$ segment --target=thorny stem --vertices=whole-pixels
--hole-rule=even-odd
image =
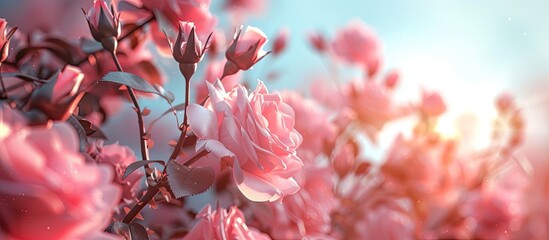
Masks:
[[[6,86],[5,87],[4,81],[2,77],[2,76],[1,72],[2,74],[1,68],[2,66],[0,62],[0,81],[2,89],[2,93],[3,92],[2,98],[6,98],[7,100],[8,96]]]
[[[187,115],[188,106],[190,102],[190,80],[192,79],[186,79],[185,84],[185,100],[184,109],[185,109],[184,113],[184,117],[182,125],[180,127],[181,133],[174,150],[171,156],[170,157],[170,161],[176,159],[181,149],[185,142],[188,128],[188,113]]]
[[[132,207],[132,208],[124,218],[123,221],[125,223],[130,223],[149,202],[157,195],[161,187],[165,184],[166,168],[165,166],[161,178],[156,185],[150,186],[145,195],[141,198],[137,204]],[[183,123],[180,127],[181,133],[178,140],[176,145],[168,161],[174,161],[179,154],[185,142],[188,127],[188,123],[187,108],[190,102],[190,79],[186,79],[185,84],[185,112]],[[202,151],[184,163],[185,166],[189,166],[201,157],[208,153],[207,151]]]
[[[146,130],[141,110],[137,99],[134,91],[131,87],[127,87],[128,92],[135,109],[137,115],[139,128],[140,138],[140,143],[142,160],[149,160],[149,154],[146,142],[145,136],[145,132]],[[123,71],[122,67],[115,53],[111,52],[112,56],[117,68],[120,72],[124,72]],[[149,166],[145,165],[145,169],[149,168],[147,167]]]

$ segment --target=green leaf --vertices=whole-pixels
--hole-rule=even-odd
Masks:
[[[209,167],[195,167],[191,168],[183,165],[175,161],[169,161],[167,165],[167,172],[168,182],[173,194],[177,198],[185,197],[186,196],[199,194],[207,190],[213,183],[215,179],[215,174],[213,169]]]

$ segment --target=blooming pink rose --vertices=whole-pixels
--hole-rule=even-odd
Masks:
[[[377,71],[381,61],[381,45],[379,40],[374,31],[367,26],[362,22],[358,20],[352,20],[348,25],[341,29],[340,29],[332,43],[333,50],[337,57],[348,63],[359,64],[370,76],[374,75]]]
[[[181,21],[193,22],[196,28],[196,32],[199,38],[204,39],[212,32],[218,20],[212,14],[209,9],[210,5],[210,0],[142,0],[143,6],[149,9],[159,11],[168,21],[174,29],[177,29],[178,22]],[[151,36],[156,45],[163,54],[169,56],[171,53],[169,46],[166,41],[164,34],[156,21],[151,24]]]
[[[227,63],[226,63],[223,76],[226,76],[234,74],[240,70],[248,70],[255,64],[268,54],[268,52],[264,51],[263,47],[267,41],[267,37],[259,28],[248,26],[242,34],[242,28],[237,32],[234,39],[226,52]]]
[[[201,102],[207,98],[208,94],[208,88],[206,82],[208,82],[212,84],[219,79],[222,75],[225,62],[223,61],[212,59],[207,62],[208,65],[206,67],[203,80],[196,81],[195,86],[195,91],[194,91],[196,98],[196,102]],[[233,75],[227,76],[221,81],[223,85],[224,89],[233,89],[240,81],[242,77],[242,73],[237,73]]]
[[[0,220],[3,224],[0,233],[10,239],[96,239],[109,237],[102,232],[110,222],[113,208],[120,199],[120,190],[118,186],[112,184],[113,172],[108,166],[92,164],[86,164],[83,157],[78,151],[78,139],[74,130],[71,126],[65,123],[55,123],[52,128],[42,127],[31,128],[23,125],[25,121],[13,110],[6,106],[2,106],[0,110],[0,160],[2,168],[0,170]]]
[[[420,107],[420,111],[425,115],[431,117],[435,117],[439,116],[446,111],[446,106],[440,94],[436,92],[423,92],[422,97],[422,102]]]
[[[223,158],[225,163],[232,167],[234,180],[242,193],[249,199],[253,201],[275,201],[286,195],[292,194],[298,191],[299,187],[293,176],[301,171],[302,162],[296,155],[296,150],[302,141],[302,137],[294,128],[294,113],[291,107],[284,103],[278,94],[270,94],[260,80],[256,89],[250,96],[244,86],[238,86],[229,92],[226,92],[218,80],[214,85],[207,83],[209,90],[210,98],[205,107],[195,104],[191,104],[188,109],[190,127],[199,139],[197,149],[205,146],[211,150],[216,157]]]
[[[231,207],[228,211],[225,209],[219,208],[216,210],[212,210],[211,206],[207,205],[196,216],[199,220],[190,231],[183,239],[187,240],[202,239],[222,240],[223,239],[232,240],[236,239],[249,240],[267,240],[271,238],[269,236],[260,232],[254,228],[250,228],[246,225],[243,213],[235,206]]]

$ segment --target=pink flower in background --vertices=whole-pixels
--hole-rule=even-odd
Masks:
[[[271,236],[276,239],[330,239],[334,238],[330,234],[332,230],[332,224],[331,215],[332,211],[338,207],[339,203],[333,191],[333,184],[332,179],[334,175],[332,169],[324,167],[308,167],[303,171],[298,180],[300,184],[303,188],[297,193],[287,197],[281,202],[265,203],[266,210],[260,206],[255,206],[254,211],[260,211],[256,213],[261,224],[266,228],[270,229]],[[266,214],[272,214],[270,217]]]
[[[119,184],[122,190],[122,201],[128,202],[132,202],[136,200],[140,187],[140,180],[144,173],[137,171],[128,176],[127,178],[123,179],[124,173],[127,167],[132,163],[137,161],[133,150],[126,146],[117,144],[103,145],[102,142],[95,142],[95,149],[92,149],[90,155],[94,158],[96,162],[111,166],[113,168],[115,175],[113,183]]]
[[[0,171],[0,220],[3,224],[1,234],[11,239],[86,239],[109,238],[103,232],[111,220],[112,210],[120,198],[120,188],[112,184],[113,172],[108,166],[86,164],[83,157],[78,151],[78,139],[72,127],[65,123],[55,123],[52,128],[42,127],[36,127],[32,128],[24,126],[25,121],[14,111],[3,105],[0,111],[0,159],[2,167]]]
[[[329,46],[325,38],[321,33],[313,32],[309,34],[309,41],[313,48],[319,53],[323,53],[327,51]]]
[[[193,22],[196,28],[196,32],[200,39],[205,39],[213,30],[218,21],[212,14],[209,9],[210,5],[210,0],[142,0],[143,5],[149,9],[159,11],[168,21],[174,29],[177,29],[178,22],[181,21]],[[165,55],[170,56],[171,52],[165,38],[165,36],[157,22],[153,22],[151,25],[151,36],[160,51]]]
[[[67,65],[59,75],[55,84],[53,88],[52,98],[53,102],[60,102],[64,98],[74,96],[78,92],[79,88],[84,76],[80,69],[73,66]]]
[[[250,16],[258,16],[264,14],[266,11],[269,0],[225,0],[224,7],[229,12],[233,25],[239,25],[245,22],[246,18]]]
[[[337,128],[334,124],[329,121],[329,114],[321,109],[323,107],[312,99],[306,99],[296,92],[284,92],[281,94],[285,103],[286,103],[295,111],[295,129],[303,136],[303,142],[297,151],[307,150],[316,153],[322,153],[326,144],[331,144],[335,140]]]
[[[280,54],[286,49],[288,40],[289,40],[290,32],[288,28],[284,28],[280,30],[274,41],[273,46],[273,51],[272,49],[273,55],[275,55],[276,56]]]
[[[346,62],[360,65],[368,74],[370,76],[374,75],[377,71],[381,62],[381,44],[374,31],[359,20],[351,20],[344,28],[340,29],[332,43],[332,47],[334,52],[337,57]]]
[[[267,37],[259,28],[248,26],[242,33],[242,28],[237,32],[235,37],[228,49],[227,48],[226,54],[227,62],[225,66],[223,76],[226,76],[234,74],[240,70],[248,70],[270,52],[263,51],[263,47],[267,41]]]
[[[508,92],[504,92],[497,96],[495,103],[496,107],[500,113],[506,113],[514,107],[514,98],[512,94]]]
[[[221,239],[234,240],[238,239],[247,240],[267,240],[271,238],[268,235],[264,234],[253,228],[249,228],[246,223],[243,213],[235,206],[231,207],[228,211],[226,209],[220,208],[213,210],[210,205],[206,205],[196,216],[198,221],[183,239],[189,240],[202,239],[223,240]]]
[[[361,122],[373,127],[377,130],[381,130],[384,125],[388,122],[407,113],[407,109],[396,105],[393,101],[392,92],[383,85],[377,82],[366,80],[355,80],[350,84],[346,90],[348,98],[348,105],[352,110],[356,112],[358,118]]]
[[[301,171],[302,162],[296,155],[296,150],[302,142],[302,137],[294,128],[295,122],[294,113],[291,107],[284,103],[279,94],[270,94],[260,80],[256,90],[249,95],[246,89],[242,86],[238,86],[229,92],[226,92],[218,80],[214,85],[208,83],[210,98],[205,107],[195,104],[189,105],[189,123],[191,129],[199,139],[197,150],[203,146],[210,148],[216,157],[221,158],[233,168],[233,177],[240,191],[249,199],[253,201],[274,201],[298,191],[299,186],[293,177]]]
[[[435,117],[439,116],[445,112],[446,110],[446,106],[442,97],[439,93],[435,92],[423,92],[422,97],[422,101],[420,107],[420,111],[426,116],[431,117]]]
[[[206,82],[213,84],[221,77],[223,72],[223,68],[225,64],[225,61],[217,60],[211,59],[213,60],[208,61],[204,75],[204,80],[195,81],[195,87],[194,91],[196,98],[196,102],[201,102],[207,98],[208,94],[208,88]],[[222,82],[224,89],[232,89],[241,81],[242,75],[240,72],[233,75],[228,76],[224,77]]]
[[[356,239],[415,239],[414,234],[415,226],[412,218],[404,212],[402,210],[389,206],[383,205],[373,207],[365,211],[365,217],[354,224],[356,235]]]

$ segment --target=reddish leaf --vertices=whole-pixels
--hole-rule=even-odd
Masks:
[[[186,196],[199,194],[207,190],[213,183],[215,178],[215,174],[213,169],[209,167],[195,167],[191,168],[183,165],[175,161],[169,161],[167,165],[167,172],[168,182],[171,189],[175,197],[178,198],[184,197]]]
[[[134,240],[148,240],[149,238],[147,232],[147,230],[141,225],[137,223],[131,223],[129,224],[129,228],[131,235],[131,239]]]

